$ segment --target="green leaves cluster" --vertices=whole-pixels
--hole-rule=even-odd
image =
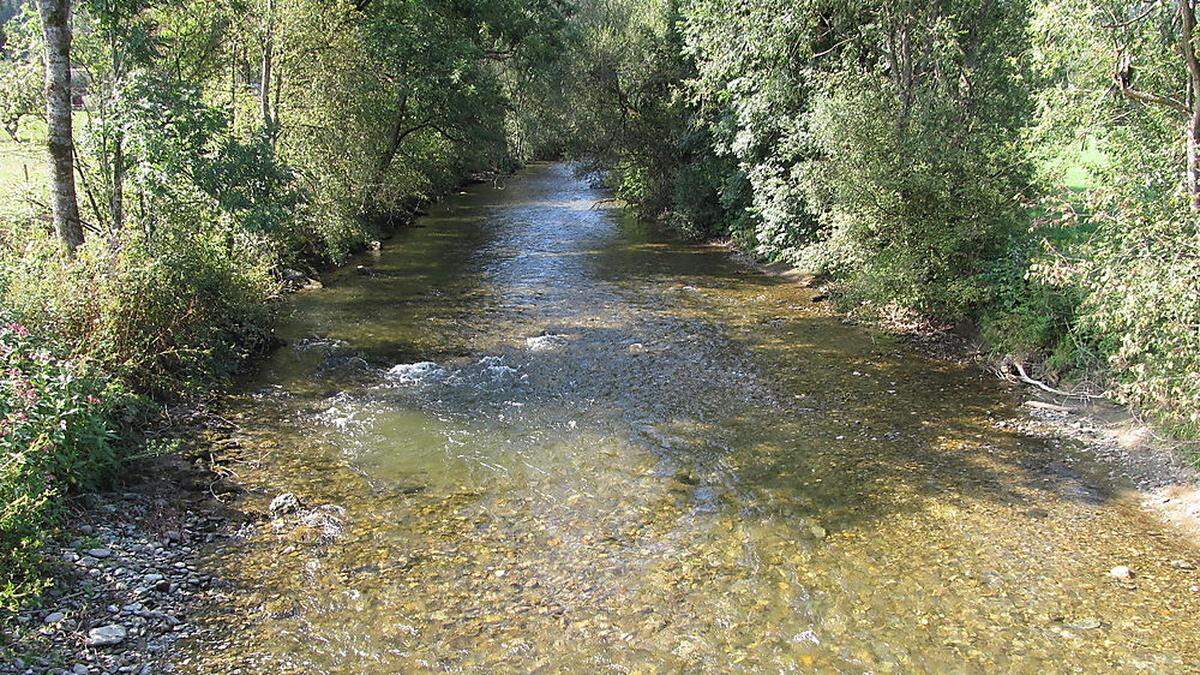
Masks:
[[[95,486],[115,465],[116,456],[111,444],[112,435],[106,419],[106,394],[104,382],[86,374],[76,362],[61,358],[22,325],[0,316],[0,421],[0,563],[0,611],[11,611],[42,589],[46,582],[40,571],[41,548],[60,515],[62,495],[69,489]]]

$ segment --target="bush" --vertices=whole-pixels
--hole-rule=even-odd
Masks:
[[[46,584],[39,567],[40,551],[62,511],[62,496],[70,490],[95,487],[113,471],[117,460],[106,415],[105,381],[89,376],[77,361],[59,358],[44,341],[35,338],[25,326],[0,317],[0,356],[5,364],[0,374],[0,609],[13,610],[23,601],[39,592]]]
[[[1095,218],[1099,224],[1082,257],[1072,264],[1043,265],[1036,271],[1048,280],[1068,280],[1083,286],[1088,291],[1079,308],[1080,329],[1095,339],[1111,367],[1115,381],[1113,393],[1121,400],[1146,410],[1183,433],[1193,435],[1200,431],[1200,248],[1200,227],[1181,198],[1164,195],[1158,200],[1135,201],[1128,198],[1099,203]]]
[[[222,381],[269,338],[271,308],[267,303],[279,287],[271,275],[271,258],[256,251],[253,238],[242,241],[219,229],[188,231],[181,227],[164,227],[154,238],[130,228],[118,242],[91,241],[81,250],[78,261],[64,266],[51,237],[37,234],[26,241],[24,257],[10,264],[5,303],[17,318],[39,332],[55,335],[71,353],[126,385],[135,393],[171,400],[202,392]]]
[[[999,254],[1008,232],[1025,218],[1020,200],[1025,180],[1019,160],[1001,134],[992,136],[981,133],[954,138],[957,121],[950,105],[935,101],[904,114],[896,97],[881,94],[877,88],[846,83],[833,93],[817,98],[812,116],[812,133],[820,158],[810,164],[805,177],[811,203],[819,209],[826,224],[852,255],[844,275],[850,297],[876,306],[895,304],[941,320],[956,321],[969,315],[987,299],[986,271]]]

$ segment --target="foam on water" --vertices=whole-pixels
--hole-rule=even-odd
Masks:
[[[568,336],[559,334],[544,334],[539,336],[526,338],[525,343],[528,350],[532,352],[538,352],[552,350],[557,348],[566,344]]]
[[[427,361],[408,364],[397,364],[387,371],[388,378],[396,383],[405,384],[415,384],[440,381],[446,377],[446,370],[436,363]]]

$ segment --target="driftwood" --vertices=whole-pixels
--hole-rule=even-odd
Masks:
[[[1036,387],[1041,390],[1057,396],[1087,400],[1098,396],[1090,392],[1085,391],[1079,392],[1070,392],[1055,388],[1039,380],[1037,380],[1029,376],[1022,363],[1014,359],[1006,359],[1007,363],[1017,374],[1016,378],[1023,383]],[[1000,371],[1002,377],[1011,378],[1011,373],[1006,372],[1003,366]]]

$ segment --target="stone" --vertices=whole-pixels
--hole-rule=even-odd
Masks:
[[[75,664],[70,671],[74,675],[89,675],[91,671],[86,665],[82,664]]]
[[[292,283],[300,283],[306,280],[306,275],[299,271],[289,268],[285,268],[281,271],[281,275],[284,281]]]
[[[1114,567],[1109,571],[1108,575],[1114,579],[1125,580],[1132,578],[1133,574],[1132,570],[1128,566],[1121,565]]]
[[[117,624],[110,624],[89,630],[86,645],[94,647],[109,646],[119,644],[125,640],[128,634],[127,630],[124,626]]]
[[[1171,562],[1172,567],[1182,570],[1193,570],[1196,568],[1194,564],[1188,561],[1184,560],[1175,560]]]
[[[60,622],[65,619],[65,614],[60,611],[54,611],[44,617],[43,622],[45,624],[54,624]]]
[[[268,509],[271,515],[276,518],[284,516],[299,510],[301,505],[300,501],[295,494],[288,492],[276,496],[270,503]]]
[[[85,551],[86,554],[98,559],[104,559],[110,557],[112,553],[110,549],[106,548],[95,548]]]

